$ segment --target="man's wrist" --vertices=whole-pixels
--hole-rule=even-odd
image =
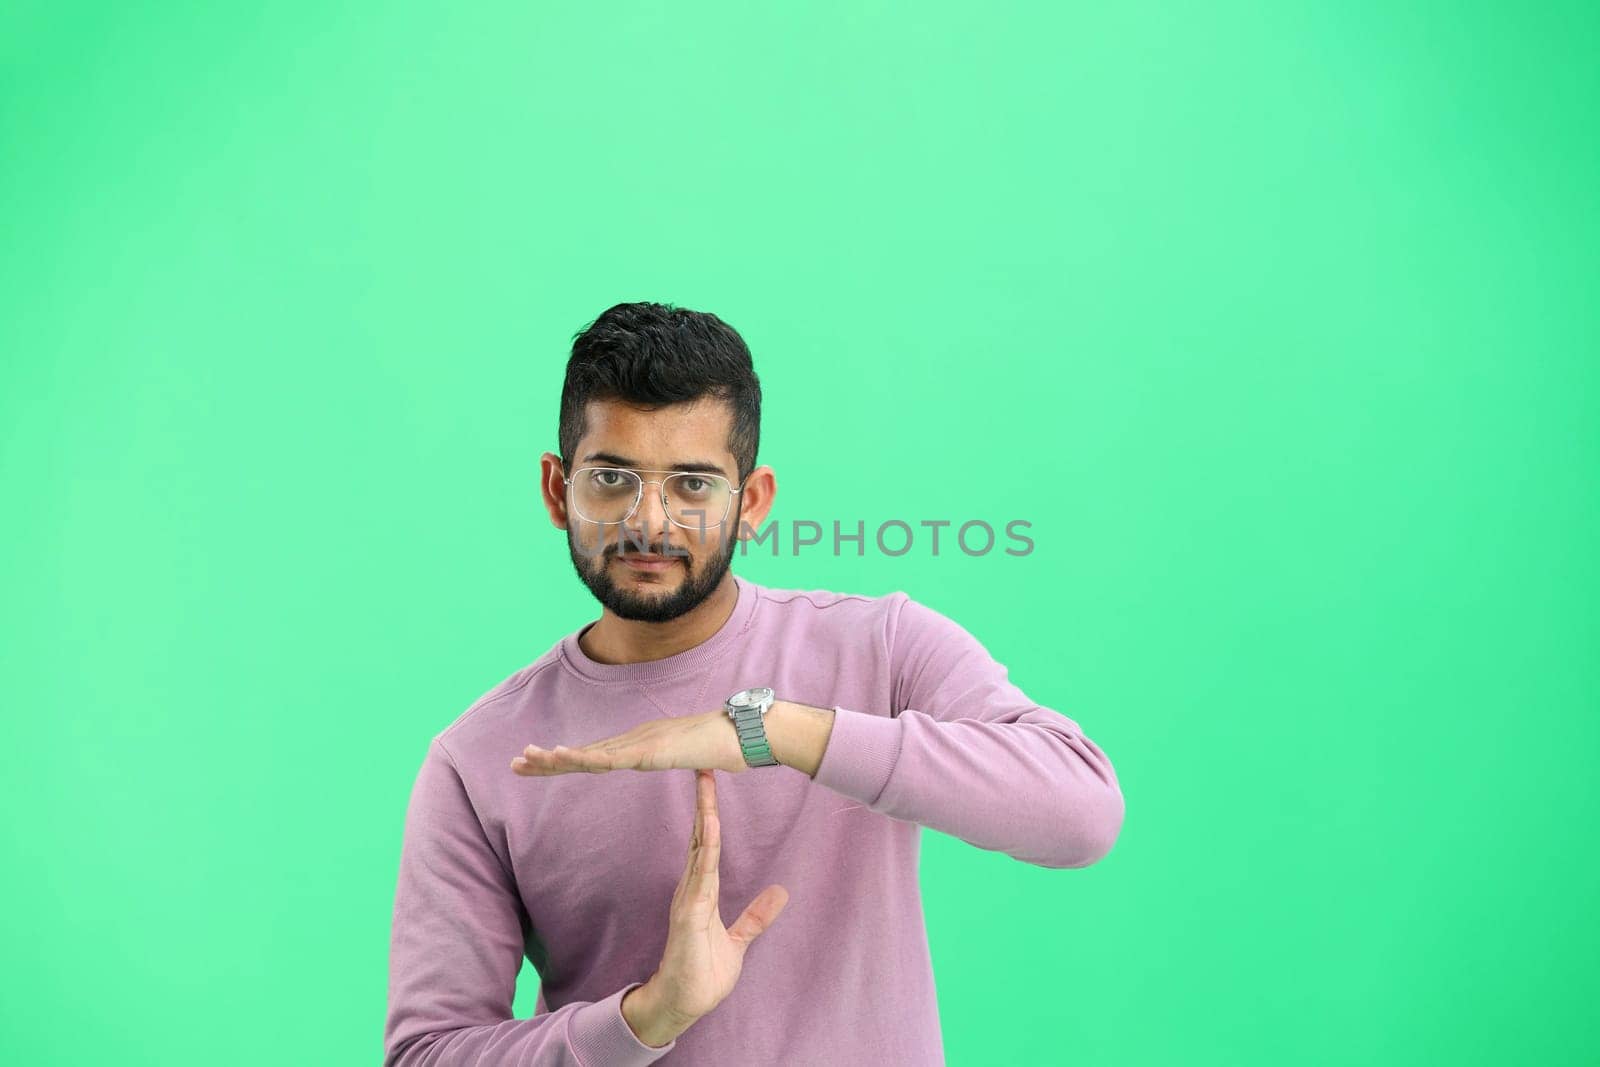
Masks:
[[[625,1021],[638,1039],[647,1046],[659,1048],[670,1043],[692,1024],[692,1020],[680,1025],[671,1020],[660,1004],[659,991],[653,975],[650,980],[626,993],[620,1003],[620,1009]]]
[[[768,743],[774,758],[784,765],[792,767],[814,778],[827,747],[835,715],[831,708],[820,708],[784,700],[775,700],[763,718]]]

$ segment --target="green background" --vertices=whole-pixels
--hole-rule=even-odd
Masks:
[[[405,801],[428,740],[489,688],[597,614],[535,494],[571,335],[613,302],[651,298],[718,313],[746,336],[767,392],[761,458],[778,472],[777,519],[1032,521],[1033,554],[751,557],[735,567],[763,584],[881,594],[900,588],[964,623],[1037,701],[1075,717],[1116,763],[1128,803],[1113,854],[1085,871],[1041,870],[927,831],[922,875],[948,1055],[952,1064],[1584,1063],[1598,1057],[1597,990],[1597,359],[1598,13],[1588,4],[641,4],[172,3],[86,7],[38,2],[0,8],[0,319],[4,585],[0,1049],[24,1064],[378,1063],[388,936]],[[527,967],[516,1013],[531,1014],[538,977]]]

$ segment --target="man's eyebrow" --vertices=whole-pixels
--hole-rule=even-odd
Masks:
[[[599,462],[613,466],[639,470],[657,470],[639,466],[635,460],[609,452],[590,452],[579,460],[584,463]],[[678,461],[672,466],[661,470],[679,471],[691,473],[713,473],[728,477],[726,470],[722,465],[705,461]]]

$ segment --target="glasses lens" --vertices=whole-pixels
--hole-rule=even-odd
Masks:
[[[628,470],[605,468],[586,468],[575,473],[570,486],[574,507],[580,516],[590,521],[610,523],[621,522],[628,516],[638,498],[641,481],[638,475]]]
[[[713,527],[721,523],[726,516],[732,496],[731,485],[726,478],[708,474],[673,474],[664,479],[668,517],[674,522],[690,528]]]

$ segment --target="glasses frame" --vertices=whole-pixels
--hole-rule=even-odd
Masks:
[[[734,488],[731,480],[720,474],[702,471],[683,471],[603,466],[581,467],[573,471],[570,478],[563,474],[562,481],[567,490],[567,502],[575,514],[585,521],[602,525],[623,525],[636,513],[642,500],[645,485],[659,486],[663,513],[669,522],[686,529],[705,531],[721,527],[726,521],[735,496],[741,493],[748,476]],[[579,510],[569,489],[577,476],[586,472],[600,470],[632,474],[638,481],[634,501],[622,518],[617,520],[601,520],[588,517]],[[683,523],[674,518],[665,487],[665,480],[679,475],[721,480],[729,484],[729,496],[723,515],[714,522],[695,524]],[[663,473],[663,479],[646,479],[641,476],[645,473]]]

